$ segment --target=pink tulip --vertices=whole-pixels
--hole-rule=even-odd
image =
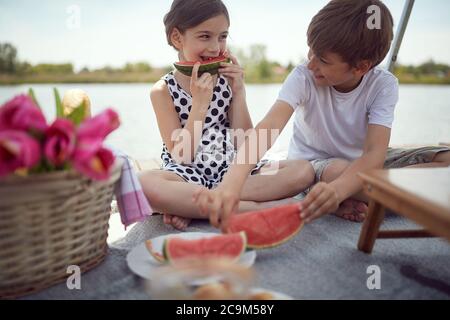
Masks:
[[[105,180],[109,178],[111,169],[114,163],[115,157],[111,151],[102,147],[102,138],[83,138],[78,141],[73,157],[73,164],[76,170],[85,175],[95,180]]]
[[[0,130],[19,130],[43,132],[46,130],[47,126],[45,118],[42,112],[35,104],[31,98],[27,95],[22,94],[15,97],[0,107]]]
[[[31,168],[39,162],[41,157],[40,146],[37,141],[24,132],[11,130],[7,130],[3,131],[0,131],[0,178],[13,172],[17,169],[26,168]]]
[[[80,125],[77,132],[77,136],[79,139],[86,138],[99,138],[103,140],[105,139],[107,135],[119,127],[120,123],[119,116],[113,109],[107,109],[100,114],[96,116],[86,120],[82,123]]]
[[[71,157],[73,152],[75,148],[75,141],[76,137],[75,132],[75,128],[74,124],[70,121],[66,119],[57,118],[54,122],[46,131],[45,136],[44,149],[44,153],[48,161],[55,166],[59,166],[63,164]]]

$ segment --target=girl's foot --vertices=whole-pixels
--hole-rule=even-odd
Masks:
[[[164,224],[168,225],[172,225],[172,215],[167,214],[163,214],[163,220]]]
[[[192,219],[176,216],[171,215],[167,214],[164,214],[163,219],[164,223],[168,225],[172,225],[175,228],[179,230],[184,231],[188,226],[191,220]]]
[[[351,199],[347,199],[341,203],[338,209],[334,214],[339,217],[355,222],[364,222],[368,209],[367,205],[363,202]]]

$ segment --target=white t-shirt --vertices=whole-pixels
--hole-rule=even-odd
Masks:
[[[288,159],[304,159],[308,160],[325,159],[335,157],[346,159],[351,161],[361,156],[369,124],[376,124],[391,128],[394,116],[394,109],[398,99],[398,81],[395,76],[379,67],[375,67],[366,74],[358,87],[347,93],[338,92],[332,87],[316,87],[312,74],[305,64],[295,68],[285,81],[277,99],[287,103],[296,111],[293,132],[289,148]]]

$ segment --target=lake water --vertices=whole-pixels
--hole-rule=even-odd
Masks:
[[[48,119],[53,119],[55,115],[53,93],[52,88],[56,86],[62,96],[67,89],[80,88],[86,91],[91,99],[93,115],[97,113],[106,107],[113,107],[120,115],[122,123],[121,127],[108,138],[108,143],[115,145],[136,159],[142,159],[159,158],[162,144],[155,116],[152,109],[149,96],[151,84],[91,84],[45,85],[0,86],[0,100],[2,104],[16,94],[27,92],[29,87],[33,88],[40,103]],[[441,142],[450,143],[450,86],[400,85],[400,99],[396,109],[391,141],[391,145],[410,145],[437,144]],[[247,85],[247,101],[254,125],[263,118],[277,97],[281,84],[272,84],[268,85]],[[286,152],[292,129],[292,122],[286,128],[271,151],[273,157],[278,157]]]

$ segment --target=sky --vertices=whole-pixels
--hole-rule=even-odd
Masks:
[[[163,21],[163,17],[170,7],[172,0],[39,0],[0,0],[0,43],[8,42],[13,44],[18,50],[20,60],[32,63],[73,63],[77,71],[83,67],[94,68],[106,66],[119,67],[128,62],[145,61],[156,67],[168,66],[178,59],[176,53],[166,42]],[[323,0],[223,0],[229,11],[231,20],[229,46],[245,49],[254,44],[263,44],[267,46],[267,55],[269,59],[285,64],[291,62],[298,63],[306,57],[308,49],[306,42],[306,31],[311,18],[329,1]],[[400,64],[418,64],[430,59],[450,65],[450,0],[416,0],[408,28],[399,55]],[[401,16],[404,0],[385,0],[384,2],[390,9],[397,24]],[[78,20],[73,18],[79,16]]]

